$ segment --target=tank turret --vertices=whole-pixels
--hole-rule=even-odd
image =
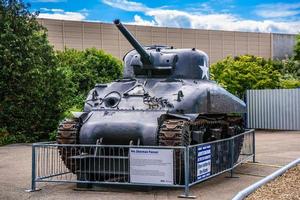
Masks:
[[[209,80],[208,60],[208,56],[202,51],[196,50],[195,48],[185,49],[175,49],[172,47],[161,45],[144,46],[137,41],[134,37],[118,19],[113,22],[123,35],[133,47],[134,49],[124,56],[125,67],[124,68],[124,77],[128,78],[141,77],[165,78],[182,79],[202,79]]]

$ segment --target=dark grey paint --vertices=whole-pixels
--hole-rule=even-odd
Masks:
[[[204,76],[202,69],[206,69],[208,61],[208,57],[204,52],[193,49],[173,49],[169,47],[157,46],[143,47],[150,59],[150,63],[144,62],[139,53],[135,50],[130,51],[124,58],[125,65],[124,70],[124,79],[107,84],[98,84],[90,91],[84,109],[85,115],[82,116],[83,124],[80,133],[80,143],[87,143],[92,144],[96,143],[97,139],[103,138],[103,144],[129,144],[131,139],[135,144],[139,140],[142,145],[157,145],[157,134],[161,117],[166,115],[193,120],[200,114],[215,114],[238,113],[244,113],[246,109],[244,102],[221,87],[214,82],[207,80],[209,75]],[[132,44],[140,44],[137,42]]]

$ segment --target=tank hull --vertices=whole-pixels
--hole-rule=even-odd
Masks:
[[[245,103],[213,82],[204,80],[200,81],[192,80],[170,81],[166,81],[159,79],[138,79],[119,82],[114,82],[104,87],[97,87],[93,90],[103,99],[106,94],[110,94],[114,92],[118,92],[123,96],[116,108],[106,108],[104,102],[96,108],[86,105],[85,112],[82,116],[82,125],[79,136],[79,142],[82,144],[96,144],[97,140],[101,140],[103,144],[121,144],[128,145],[131,140],[134,144],[149,145],[158,145],[158,139],[157,135],[160,124],[160,120],[165,114],[178,118],[186,119],[193,122],[199,115],[225,115],[231,113],[244,113],[246,109]],[[138,86],[145,93],[137,96],[136,94],[126,96],[127,91],[135,90]]]
[[[91,112],[89,118],[82,126],[80,132],[79,142],[82,144],[96,144],[96,140],[103,138],[102,141],[103,144],[119,144],[128,145],[132,141],[134,145],[138,143],[141,145],[157,145],[158,120],[161,115],[167,113],[164,111],[158,111],[154,112],[150,111],[126,110],[119,111],[111,110],[110,111],[106,110],[105,111],[97,110]]]

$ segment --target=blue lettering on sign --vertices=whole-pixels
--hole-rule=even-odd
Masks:
[[[197,180],[201,180],[205,178],[210,176],[211,174],[211,145],[200,145],[202,146],[198,146],[197,151]]]

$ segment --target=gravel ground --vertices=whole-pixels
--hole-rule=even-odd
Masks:
[[[292,168],[286,172],[282,175],[278,177],[274,180],[270,182],[258,189],[252,194],[245,199],[247,200],[262,200],[260,199],[269,200],[274,200],[272,199],[281,200],[299,200],[300,198],[300,165],[299,163],[296,167]]]

